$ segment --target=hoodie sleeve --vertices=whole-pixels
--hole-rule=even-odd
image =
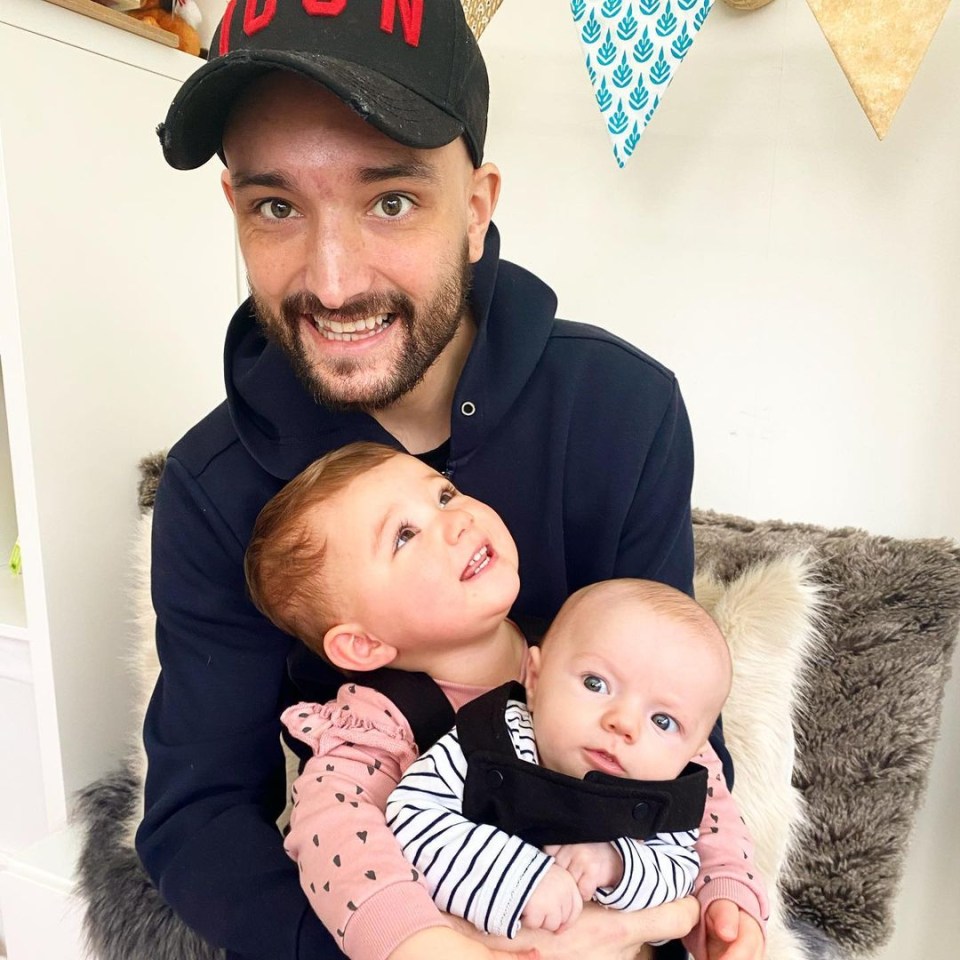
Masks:
[[[157,644],[162,670],[145,718],[144,737],[148,760],[145,818],[137,834],[137,851],[151,879],[176,914],[211,943],[252,960],[330,960],[343,957],[301,893],[296,867],[285,853],[275,821],[285,802],[285,772],[280,740],[280,719],[290,639],[272,628],[247,600],[242,570],[243,545],[180,462],[168,459],[157,495],[153,525],[152,586],[157,619]],[[237,703],[237,691],[243,691],[244,702]]]
[[[694,551],[690,502],[694,461],[692,434],[685,406],[677,382],[673,381],[667,404],[645,456],[633,499],[622,529],[614,577],[640,577],[666,583],[692,595]]]

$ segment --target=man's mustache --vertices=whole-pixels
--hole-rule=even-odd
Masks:
[[[317,296],[311,293],[304,291],[285,298],[281,304],[281,313],[284,320],[288,322],[294,321],[301,315],[308,314],[321,321],[343,323],[378,315],[391,314],[404,318],[411,318],[414,314],[414,305],[408,296],[400,293],[371,294],[356,298],[336,310],[327,309]]]

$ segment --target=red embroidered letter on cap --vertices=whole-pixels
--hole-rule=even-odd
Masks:
[[[336,16],[343,12],[346,5],[347,0],[302,0],[302,4],[304,9],[308,14],[320,16]]]
[[[251,36],[268,25],[274,16],[276,9],[277,0],[264,0],[264,9],[260,14],[256,14],[257,0],[246,0],[243,22],[243,28],[247,36]]]
[[[229,52],[230,46],[230,30],[233,14],[235,10],[237,0],[230,0],[230,1],[224,13],[220,27],[219,50],[219,55],[224,56]]]
[[[423,0],[399,0],[401,19],[405,43],[412,46],[418,46],[422,24],[423,8]],[[382,0],[381,17],[381,29],[388,33],[393,33],[396,13],[397,0]]]

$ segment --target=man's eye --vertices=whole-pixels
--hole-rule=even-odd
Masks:
[[[395,542],[395,552],[399,550],[415,537],[417,532],[414,528],[408,525],[402,525],[398,530]]]
[[[257,209],[261,216],[267,219],[278,220],[283,220],[292,217],[295,213],[295,209],[291,204],[279,199],[273,199],[264,201],[258,205]]]
[[[652,718],[653,723],[666,732],[675,732],[680,729],[676,721],[668,715],[663,713],[655,713]]]
[[[374,214],[379,217],[385,219],[389,219],[398,218],[409,211],[413,205],[412,201],[408,198],[399,194],[389,194],[379,199],[376,203],[373,210]]]
[[[608,692],[608,685],[604,679],[595,675],[586,675],[583,679],[583,684],[585,688],[592,692],[597,693],[604,694]]]

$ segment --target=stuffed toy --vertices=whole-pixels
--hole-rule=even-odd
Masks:
[[[199,56],[201,52],[201,44],[198,30],[202,17],[200,10],[195,0],[140,0],[140,8],[128,12],[128,15],[177,35],[179,49],[192,55]]]

